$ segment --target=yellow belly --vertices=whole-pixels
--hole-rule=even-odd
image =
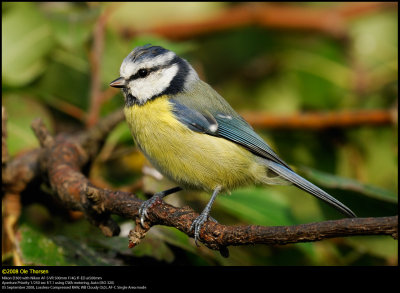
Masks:
[[[173,117],[171,110],[172,108],[166,97],[160,97],[141,106],[135,105],[124,109],[125,115],[135,141],[149,160],[158,170],[181,186],[209,191],[213,190],[216,186],[220,186],[226,191],[241,186],[254,183],[259,173],[265,173],[264,167],[256,163],[253,155],[242,147],[225,139],[212,136],[192,131]]]

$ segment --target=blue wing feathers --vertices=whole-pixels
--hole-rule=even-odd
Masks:
[[[220,115],[213,115],[206,110],[203,114],[196,110],[188,107],[172,99],[170,101],[173,106],[173,112],[177,119],[193,131],[205,133],[211,135],[218,136],[234,142],[243,146],[256,155],[263,157],[281,164],[290,170],[292,170],[267,144],[263,139],[254,132],[250,125],[239,116],[236,117]],[[215,125],[215,131],[214,131],[213,125]]]
[[[204,116],[197,111],[189,108],[173,100],[170,100],[173,106],[173,110],[172,110],[176,118],[190,129],[193,131],[206,133],[209,132],[211,124]]]
[[[283,160],[279,158],[277,154],[265,143],[263,139],[259,136],[249,127],[247,123],[236,118],[227,119],[225,118],[218,118],[218,115],[216,118],[219,126],[217,132],[220,136],[240,144],[248,149],[252,152],[259,156],[269,159],[283,165],[290,170],[292,170]]]

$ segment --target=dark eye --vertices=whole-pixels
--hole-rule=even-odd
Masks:
[[[140,69],[138,72],[139,77],[143,78],[147,76],[148,74],[148,70],[146,69]]]

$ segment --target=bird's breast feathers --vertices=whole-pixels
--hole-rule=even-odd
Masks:
[[[219,185],[228,190],[254,182],[260,173],[264,173],[265,169],[254,161],[254,155],[242,147],[225,139],[206,134],[193,131],[176,119],[172,110],[173,106],[165,95],[148,102],[144,106],[135,105],[123,108],[134,139],[142,151],[152,164],[164,174],[171,179],[182,185],[198,189],[212,190]]]

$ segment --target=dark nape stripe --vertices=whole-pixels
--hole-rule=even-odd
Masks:
[[[175,56],[170,62],[168,66],[172,66],[173,64],[177,64],[178,66],[178,71],[177,73],[171,82],[168,88],[163,91],[160,95],[173,95],[182,92],[185,84],[186,78],[189,72],[189,67],[187,63],[184,60],[177,56]]]

